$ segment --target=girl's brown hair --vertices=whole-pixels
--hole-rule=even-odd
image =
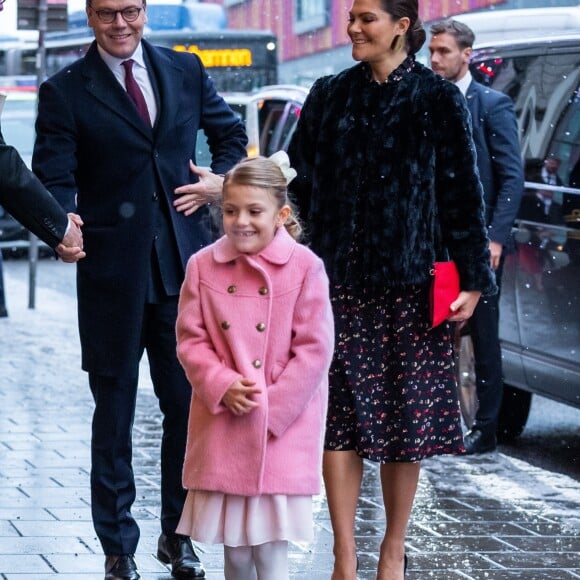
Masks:
[[[270,159],[262,156],[244,159],[225,174],[223,185],[224,195],[227,187],[234,184],[254,187],[267,190],[274,198],[280,210],[285,204],[290,207],[291,211],[284,225],[286,229],[295,240],[300,240],[302,236],[302,227],[298,218],[295,206],[288,198],[287,180],[280,167]]]

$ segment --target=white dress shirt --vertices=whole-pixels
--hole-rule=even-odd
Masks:
[[[143,50],[140,42],[135,52],[130,58],[134,61],[133,69],[133,75],[141,90],[144,96],[153,127],[157,118],[157,105],[152,85],[147,70],[143,54]],[[111,55],[97,45],[99,53],[118,81],[125,90],[125,69],[121,64],[129,58],[120,59]]]

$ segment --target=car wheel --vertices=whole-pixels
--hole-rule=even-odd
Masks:
[[[468,429],[472,427],[478,407],[478,401],[476,387],[474,361],[472,341],[469,335],[462,335],[459,327],[456,332],[455,342],[456,362],[456,367],[459,399],[462,417],[465,424]]]
[[[497,437],[499,442],[511,442],[523,432],[528,418],[531,405],[532,394],[519,388],[504,384],[503,398],[499,416]]]

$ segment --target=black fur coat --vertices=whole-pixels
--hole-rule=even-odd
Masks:
[[[468,112],[464,98],[456,87],[409,57],[390,75],[387,83],[379,84],[371,80],[369,66],[362,63],[336,75],[319,79],[312,88],[303,109],[289,152],[292,164],[299,173],[290,186],[300,210],[312,249],[323,258],[332,283],[397,286],[428,283],[430,269],[435,257],[436,239],[442,239],[452,259],[457,262],[463,290],[479,290],[486,294],[495,292],[494,276],[489,267],[489,254],[483,214],[482,190],[477,173]]]

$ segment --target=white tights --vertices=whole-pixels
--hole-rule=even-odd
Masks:
[[[288,543],[284,541],[277,541],[254,546],[244,546],[236,547],[224,546],[224,574],[226,580],[288,580]]]

